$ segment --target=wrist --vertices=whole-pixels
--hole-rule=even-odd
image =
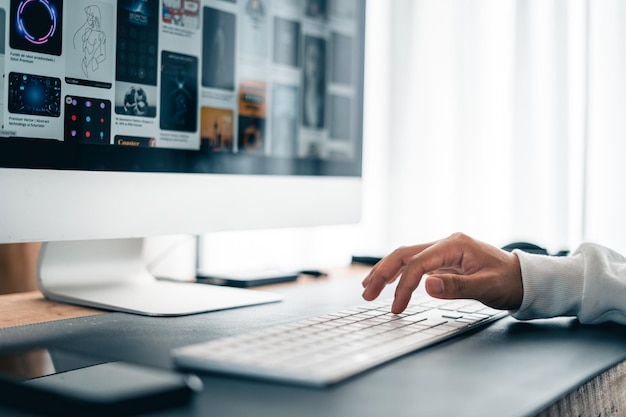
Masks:
[[[524,320],[529,319],[576,315],[580,307],[580,303],[583,286],[582,271],[582,258],[578,256],[559,257],[531,254],[516,249],[513,253],[517,256],[520,265],[522,288],[522,300],[518,309],[511,312],[514,317]]]

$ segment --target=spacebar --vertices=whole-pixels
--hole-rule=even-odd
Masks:
[[[337,362],[333,361],[328,362],[329,368],[335,368],[333,371],[338,370],[337,367],[346,370],[350,368],[355,369],[367,369],[369,365],[374,366],[426,345],[429,340],[437,336],[430,334],[416,333],[396,339],[386,343],[376,345],[370,348],[363,349],[360,351],[345,355],[339,358]]]
[[[433,339],[438,336],[432,334],[420,333],[416,333],[398,338],[384,344],[378,345],[365,351],[369,354],[378,355],[385,355],[385,356],[410,352],[412,348],[416,349],[425,345],[428,340]]]

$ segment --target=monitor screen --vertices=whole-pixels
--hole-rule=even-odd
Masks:
[[[356,0],[162,0],[96,0],[78,3],[59,0],[0,0],[0,64],[4,75],[0,90],[0,167],[73,170],[358,177],[361,173],[361,150],[364,4]]]

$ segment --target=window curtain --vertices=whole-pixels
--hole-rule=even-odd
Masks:
[[[588,141],[586,149],[586,195],[584,215],[584,231],[585,239],[599,243],[626,254],[626,131],[624,127],[626,119],[626,2],[615,0],[589,1],[588,13],[589,29],[589,60]]]
[[[389,3],[393,25],[391,49],[391,105],[389,145],[389,176],[387,196],[393,215],[388,218],[388,242],[393,246],[437,239],[461,230],[496,245],[519,240],[531,241],[555,250],[570,248],[583,238],[584,164],[586,121],[586,88],[587,18],[586,1],[566,0],[503,1],[489,0],[458,1],[452,0],[397,0]]]

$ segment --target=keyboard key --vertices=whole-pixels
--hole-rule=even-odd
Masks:
[[[442,313],[442,318],[455,319],[457,319],[463,317],[463,314],[453,311],[449,312],[446,312]]]

